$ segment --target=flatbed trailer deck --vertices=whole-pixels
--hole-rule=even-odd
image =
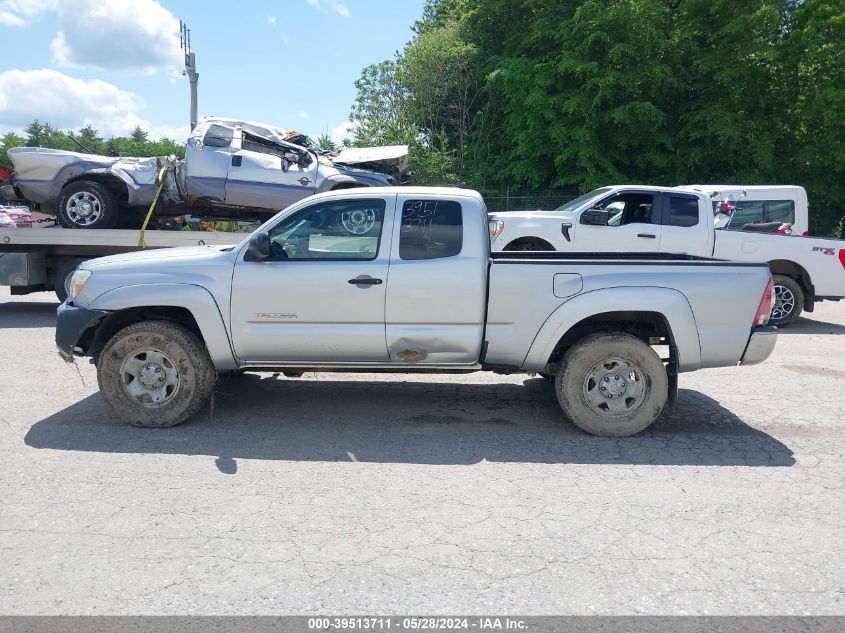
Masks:
[[[139,245],[140,232],[136,230],[113,229],[88,231],[55,227],[42,228],[0,228],[0,286],[10,286],[12,295],[24,295],[34,292],[54,290],[61,301],[67,296],[67,283],[78,264],[87,259],[114,254],[143,250]],[[246,236],[242,233],[222,232],[151,230],[144,234],[144,249],[171,248],[175,247],[235,245]]]

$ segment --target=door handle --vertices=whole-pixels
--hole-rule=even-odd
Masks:
[[[642,233],[640,233],[636,236],[640,238],[656,239],[656,235],[652,234]]]
[[[382,279],[368,277],[362,276],[353,279],[349,279],[348,282],[349,284],[358,285],[379,285],[383,283]]]

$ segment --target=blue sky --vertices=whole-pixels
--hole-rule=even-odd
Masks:
[[[0,41],[4,42],[0,73],[0,133],[21,127],[36,117],[64,128],[77,128],[90,122],[107,135],[123,133],[137,124],[150,131],[152,137],[186,135],[189,116],[188,78],[182,77],[175,19],[182,19],[189,25],[199,73],[199,115],[228,116],[262,121],[300,130],[314,136],[327,132],[339,135],[355,95],[354,83],[363,67],[390,57],[411,38],[411,26],[421,13],[423,0],[243,0],[239,2],[215,0],[0,0]]]

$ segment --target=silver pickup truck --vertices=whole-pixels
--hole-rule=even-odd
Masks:
[[[60,306],[55,340],[63,357],[90,356],[97,367],[100,391],[117,416],[138,426],[172,426],[192,417],[209,398],[219,373],[237,371],[481,372],[536,372],[553,381],[564,415],[581,428],[596,435],[625,436],[645,429],[675,397],[678,373],[704,368],[759,363],[768,357],[776,341],[776,329],[766,325],[774,296],[767,264],[727,262],[672,254],[490,253],[486,207],[480,194],[465,189],[405,187],[323,193],[301,201],[273,218],[236,247],[198,247],[116,255],[84,262],[74,274],[68,301]]]

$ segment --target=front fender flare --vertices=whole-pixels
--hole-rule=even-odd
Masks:
[[[191,284],[169,283],[151,283],[125,286],[107,291],[96,298],[85,307],[94,310],[117,311],[125,309],[158,306],[184,308],[191,313],[198,325],[211,359],[217,369],[234,369],[239,366],[231,346],[231,341],[219,307],[210,292],[203,287]]]
[[[559,341],[573,326],[590,317],[605,313],[623,311],[646,312],[656,312],[664,317],[670,328],[673,343],[677,348],[678,371],[691,371],[701,368],[701,349],[697,326],[692,308],[683,293],[673,289],[660,287],[614,287],[586,292],[575,296],[558,307],[543,324],[533,342],[523,364],[523,369],[536,372],[542,371]]]

